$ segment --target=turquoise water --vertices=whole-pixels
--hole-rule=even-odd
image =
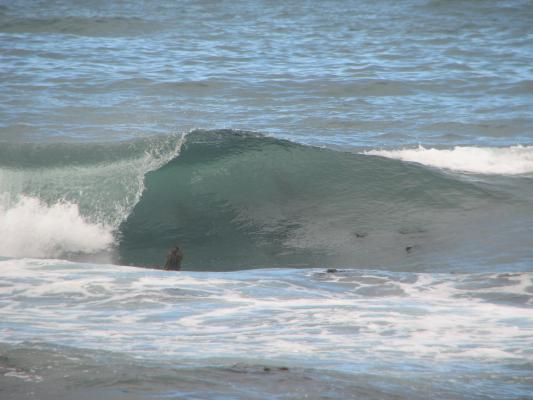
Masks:
[[[533,9],[531,1],[379,1],[272,2],[127,2],[0,1],[0,398],[5,399],[146,399],[151,398],[218,399],[532,399],[533,175],[532,93]],[[183,272],[158,271],[170,247],[178,244],[184,249]]]

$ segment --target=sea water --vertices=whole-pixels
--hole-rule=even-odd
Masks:
[[[533,141],[531,112],[533,105],[533,7],[530,1],[483,2],[420,0],[397,2],[383,0],[303,2],[143,2],[19,1],[0,4],[0,399],[146,399],[150,398],[223,399],[533,399]],[[161,271],[168,250],[177,243],[184,251],[182,272]]]

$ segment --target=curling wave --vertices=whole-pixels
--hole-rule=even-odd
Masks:
[[[187,134],[108,144],[8,144],[0,148],[0,232],[12,238],[0,245],[0,256],[69,257],[73,254],[109,252],[113,262],[131,265],[162,266],[166,252],[176,243],[184,247],[184,269],[224,270],[259,267],[291,267],[340,266],[409,269],[442,262],[454,254],[478,254],[476,249],[518,245],[491,233],[480,237],[477,232],[496,225],[497,210],[508,198],[494,187],[418,165],[368,154],[356,154],[303,145],[250,132],[230,130],[196,130]],[[521,208],[515,204],[513,210],[520,214]],[[530,253],[515,251],[525,257]]]
[[[461,223],[460,211],[482,207],[497,198],[493,193],[471,183],[422,167],[380,157],[342,152],[308,146],[251,133],[222,130],[218,131],[194,131],[188,135],[179,155],[161,168],[147,174],[145,180],[146,190],[128,218],[121,224],[119,250],[122,261],[128,264],[161,265],[168,248],[177,243],[184,246],[186,255],[184,262],[187,268],[232,269],[251,267],[277,267],[400,265],[406,258],[406,249],[423,243],[425,249],[446,249],[446,243],[453,247],[450,233]]]
[[[178,154],[183,140],[183,135],[174,135],[163,138],[154,138],[122,143],[98,144],[91,143],[81,144],[54,143],[50,144],[15,143],[1,143],[0,148],[0,245],[0,256],[17,257],[70,257],[76,254],[92,254],[110,250],[114,247],[118,227],[139,200],[144,189],[144,174],[160,167]]]

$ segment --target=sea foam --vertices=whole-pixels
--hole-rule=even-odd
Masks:
[[[443,149],[427,148],[422,146],[412,149],[386,150],[373,150],[364,152],[364,154],[381,156],[389,158],[418,163],[429,166],[463,172],[481,174],[512,175],[526,174],[533,172],[533,146],[526,146],[518,145],[504,148],[478,147],[457,146],[452,149]]]
[[[23,196],[13,205],[0,205],[0,255],[10,257],[57,257],[66,253],[92,253],[107,249],[113,242],[113,236],[110,228],[100,223],[91,223],[81,215],[77,204],[62,201],[49,205],[34,197]]]

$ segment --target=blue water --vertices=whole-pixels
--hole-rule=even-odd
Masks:
[[[0,44],[2,51],[2,135],[10,140],[108,140],[188,130],[192,128],[239,128],[281,135],[309,143],[372,147],[423,144],[471,144],[488,145],[531,144],[531,27],[533,20],[530,1],[480,2],[411,1],[399,2],[328,1],[300,4],[209,2],[134,2],[119,5],[107,2],[17,2],[16,6],[6,2],[2,11]]]
[[[214,2],[0,1],[0,399],[146,399],[150,398],[219,399],[532,399],[533,279],[533,4],[529,1],[334,1],[286,3],[274,1]],[[169,248],[177,243],[184,249],[183,271],[159,271]]]

